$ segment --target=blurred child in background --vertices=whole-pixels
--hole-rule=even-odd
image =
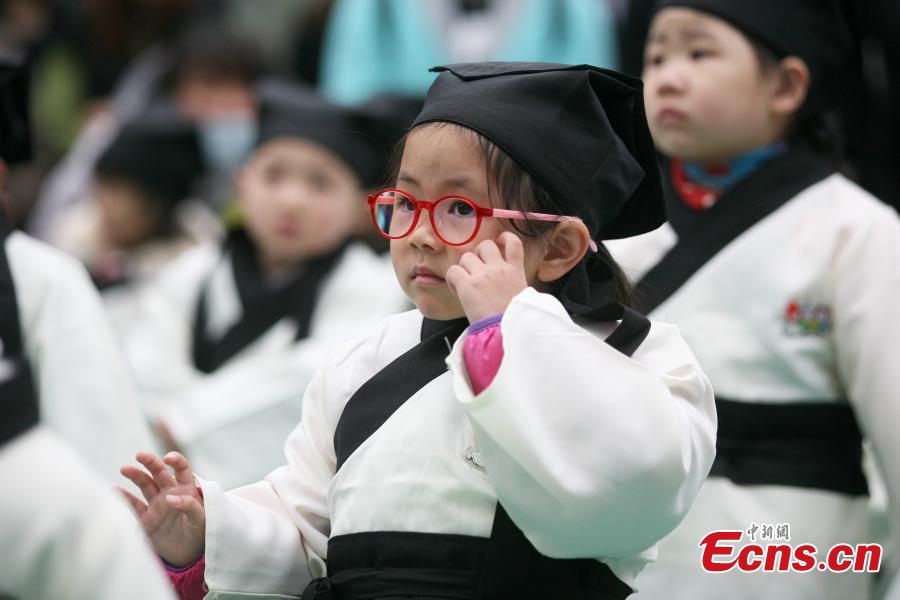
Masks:
[[[63,223],[64,236],[60,240],[60,247],[82,259],[99,289],[116,331],[124,338],[137,317],[139,290],[157,275],[166,264],[197,243],[216,238],[219,229],[214,215],[199,200],[189,200],[193,184],[204,170],[195,127],[168,107],[159,106],[126,124],[111,145],[101,155],[95,168],[92,202],[76,205]]]
[[[612,253],[639,282],[637,288],[652,316],[678,325],[709,375],[716,393],[718,424],[717,456],[710,476],[686,520],[660,544],[658,563],[648,567],[641,581],[641,598],[839,600],[866,598],[870,574],[820,572],[816,563],[837,543],[855,544],[874,541],[867,529],[867,483],[861,466],[862,438],[869,440],[887,481],[893,524],[900,525],[900,445],[895,431],[900,423],[900,388],[896,376],[900,337],[897,303],[900,296],[900,222],[892,210],[834,171],[821,134],[821,114],[834,102],[849,44],[837,2],[815,0],[748,2],[737,0],[665,0],[658,2],[647,45],[644,73],[647,112],[656,145],[663,154],[669,223],[655,232],[612,245]],[[712,576],[701,567],[702,538],[723,529],[746,532],[738,548],[750,543],[814,544],[820,553],[811,572],[746,573],[736,567]],[[724,564],[736,560],[738,549],[714,559]]]
[[[358,227],[364,190],[380,179],[390,145],[371,137],[372,121],[364,112],[337,107],[304,88],[272,83],[261,89],[262,112],[257,146],[237,177],[242,226],[231,231],[223,247],[208,243],[184,255],[165,271],[147,297],[139,332],[128,342],[128,351],[140,385],[166,445],[183,450],[205,472],[231,487],[257,480],[283,461],[283,442],[299,418],[302,395],[310,376],[334,347],[404,306],[402,291],[387,278],[391,265],[363,245],[349,240]]]

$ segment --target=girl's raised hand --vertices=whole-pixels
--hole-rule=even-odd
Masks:
[[[202,496],[195,484],[191,466],[184,456],[176,452],[170,452],[162,459],[150,452],[139,452],[135,457],[147,470],[131,465],[123,466],[120,472],[138,487],[146,502],[142,501],[126,490],[119,488],[121,492],[129,501],[140,519],[142,525],[157,552],[164,560],[178,567],[189,565],[202,555],[205,541],[205,512]]]
[[[495,240],[485,240],[478,245],[474,251],[465,253],[457,264],[450,267],[447,272],[445,278],[452,291],[456,293],[470,323],[504,312],[512,299],[528,286],[524,264],[524,248],[520,239],[512,232],[504,232]]]

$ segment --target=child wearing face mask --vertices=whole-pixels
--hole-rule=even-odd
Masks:
[[[389,280],[390,265],[362,244],[350,241],[358,227],[361,193],[381,177],[390,144],[370,133],[377,129],[364,109],[345,109],[329,103],[308,90],[271,81],[260,89],[261,115],[259,140],[237,179],[242,225],[231,230],[223,245],[208,243],[184,254],[163,272],[142,299],[142,316],[127,344],[127,353],[163,443],[181,449],[203,470],[229,488],[256,481],[282,462],[284,440],[299,417],[302,395],[311,376],[337,345],[362,333],[385,316],[406,308],[401,290]]]
[[[654,544],[681,520],[712,463],[715,429],[711,387],[675,328],[650,321],[628,307],[628,289],[601,241],[653,230],[664,221],[656,160],[644,116],[639,80],[594,67],[531,63],[474,63],[443,67],[405,140],[392,187],[368,196],[374,224],[390,240],[394,274],[417,309],[386,319],[376,331],[342,347],[312,381],[304,400],[304,416],[286,445],[288,463],[257,484],[227,494],[214,482],[193,483],[191,464],[175,452],[161,460],[146,452],[137,457],[147,470],[127,465],[122,472],[140,488],[145,501],[129,496],[159,554],[173,565],[190,566],[177,580],[198,589],[204,578],[212,596],[265,594],[309,598],[624,598],[632,593],[636,575],[654,555]]]
[[[644,74],[647,112],[655,142],[662,153],[669,224],[652,233],[616,243],[610,249],[633,278],[651,316],[678,324],[714,384],[718,417],[718,453],[710,476],[683,525],[660,544],[659,560],[643,575],[640,598],[789,598],[793,600],[866,598],[871,576],[864,572],[819,572],[818,564],[834,545],[875,542],[868,529],[867,484],[861,464],[863,438],[868,439],[885,477],[890,498],[900,498],[900,449],[895,431],[900,422],[896,371],[900,332],[896,312],[900,289],[900,224],[895,213],[839,174],[821,151],[820,137],[811,135],[817,119],[836,97],[835,87],[848,44],[838,3],[819,0],[744,2],[736,0],[665,0],[658,3],[647,44]],[[764,572],[763,559],[780,566],[783,559],[762,556],[777,544],[813,544],[820,553],[812,559],[790,555],[781,572]],[[707,534],[724,531],[745,532],[713,559],[723,573],[705,573],[714,546]],[[754,543],[770,548],[742,558],[748,568],[737,567],[740,550]],[[889,509],[893,523],[900,526],[900,511],[895,501]]]

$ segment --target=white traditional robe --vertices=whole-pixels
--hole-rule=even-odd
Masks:
[[[896,376],[900,362],[900,222],[893,211],[840,175],[832,175],[808,187],[734,239],[703,264],[651,313],[652,318],[677,324],[712,382],[717,397],[745,403],[821,403],[852,407],[859,428],[870,443],[886,481],[894,526],[900,526],[900,382]],[[788,485],[739,485],[724,477],[709,477],[691,511],[679,528],[660,543],[659,560],[642,574],[638,598],[677,600],[783,598],[793,600],[842,600],[867,598],[868,574],[797,573],[747,574],[737,571],[712,575],[701,570],[699,540],[713,530],[746,530],[756,524],[790,524],[790,544],[816,543],[821,561],[832,544],[882,541],[883,532],[869,532],[867,496]],[[668,223],[654,232],[608,244],[613,256],[634,280],[640,280],[678,241],[678,233]],[[751,542],[747,534],[739,545]]]
[[[357,389],[396,358],[419,343],[423,316],[415,310],[389,318],[372,334],[343,346],[314,378],[304,399],[304,416],[285,446],[288,463],[261,482],[226,494],[218,483],[202,482],[207,515],[206,578],[213,598],[249,597],[258,594],[297,598],[310,578],[324,575],[328,537],[352,533],[394,531],[489,537],[498,499],[538,551],[554,558],[591,557],[605,562],[619,578],[632,586],[637,573],[655,556],[655,542],[680,522],[714,459],[715,419],[711,386],[675,327],[656,322],[631,359],[603,341],[615,323],[574,323],[557,299],[529,288],[514,298],[501,321],[505,356],[492,384],[476,397],[472,392],[463,362],[464,333],[448,351],[448,371],[418,391],[351,455],[337,473],[334,434],[345,405]]]

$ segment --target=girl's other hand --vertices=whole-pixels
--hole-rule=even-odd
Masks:
[[[119,488],[135,510],[147,535],[160,557],[176,567],[188,566],[202,555],[205,541],[205,512],[202,495],[195,484],[191,466],[184,456],[176,452],[170,452],[162,459],[150,452],[139,452],[135,457],[145,469],[130,465],[123,466],[120,472],[140,489],[146,503],[124,489]]]
[[[524,263],[524,248],[521,240],[512,232],[504,232],[495,240],[484,240],[472,251],[464,254],[457,265],[450,266],[446,274],[446,280],[452,291],[456,293],[470,323],[504,312],[513,298],[528,286]]]

